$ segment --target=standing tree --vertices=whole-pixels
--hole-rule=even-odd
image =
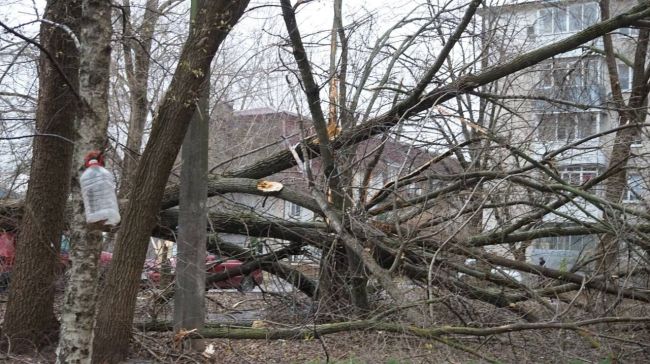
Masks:
[[[16,250],[16,259],[12,279],[12,284],[3,327],[4,335],[12,341],[12,346],[17,349],[50,344],[58,335],[58,322],[53,311],[55,281],[61,271],[59,256],[61,237],[65,222],[65,212],[72,169],[71,165],[73,152],[74,127],[78,108],[78,88],[79,53],[73,37],[67,30],[77,34],[80,27],[81,0],[65,1],[47,1],[40,33],[40,40],[42,49],[39,64],[40,69],[38,107],[36,115],[36,131],[44,135],[35,139],[33,145],[33,157],[23,219],[20,227]]]
[[[77,168],[73,179],[72,194],[71,250],[70,254],[72,262],[69,274],[70,278],[65,291],[61,335],[57,349],[57,363],[89,363],[91,359],[95,310],[97,293],[99,256],[102,248],[103,235],[98,226],[87,225],[80,183],[82,168]],[[107,143],[109,83],[110,77],[111,47],[111,4],[103,0],[82,0],[80,40],[79,92],[81,104],[73,162],[78,166],[82,166],[86,153],[96,150],[103,151]]]
[[[650,38],[650,30],[643,28],[639,32],[635,40],[634,58],[625,62],[626,57],[620,57],[620,52],[614,45],[611,33],[603,36],[603,50],[607,71],[609,78],[614,106],[619,116],[619,126],[644,124],[647,114],[648,93],[650,89],[648,77],[650,69],[647,65],[648,49]],[[615,204],[621,203],[628,186],[628,175],[627,168],[632,156],[632,144],[640,138],[641,127],[630,127],[616,132],[609,162],[608,169],[611,175],[604,183],[604,195],[605,199]],[[609,276],[617,274],[619,257],[620,241],[616,234],[605,234],[601,239],[599,246],[602,261],[599,268]],[[626,101],[623,94],[621,80],[619,73],[619,63],[623,63],[625,67],[631,67],[632,71],[628,76],[631,87],[631,93]],[[603,19],[610,19],[610,0],[600,0],[600,8]],[[605,209],[605,220],[617,219],[618,212],[611,209]]]
[[[247,6],[249,1],[221,0],[199,1],[197,15],[183,49],[172,81],[154,119],[152,131],[138,166],[130,198],[122,217],[123,222],[117,237],[113,262],[109,270],[105,286],[101,294],[101,304],[98,310],[93,358],[99,362],[119,362],[125,358],[128,350],[137,292],[139,288],[139,280],[151,233],[154,228],[168,178],[203,89],[207,84],[206,80],[211,62],[217,50],[234,25],[238,22]]]
[[[351,304],[381,309],[371,295],[364,295],[365,279],[388,292],[387,309],[373,319],[309,328],[310,332],[324,333],[340,329],[377,328],[430,337],[458,333],[482,336],[528,328],[576,328],[547,301],[551,296],[576,308],[587,290],[647,303],[650,297],[642,288],[608,281],[597,273],[566,266],[555,269],[550,259],[543,265],[527,261],[526,250],[533,240],[605,233],[647,249],[647,213],[642,209],[632,209],[598,195],[592,188],[606,185],[609,173],[574,182],[574,174],[557,171],[555,160],[563,151],[592,146],[585,142],[639,125],[623,125],[611,130],[580,129],[585,138],[554,146],[543,155],[531,152],[532,132],[536,127],[527,103],[537,100],[576,108],[576,102],[519,94],[507,89],[527,75],[532,78],[557,55],[574,51],[605,34],[650,17],[650,2],[645,1],[604,21],[585,24],[574,35],[520,52],[494,47],[493,32],[475,27],[480,1],[450,1],[445,4],[427,2],[428,18],[413,13],[380,36],[375,48],[348,46],[358,24],[343,29],[340,0],[335,2],[335,18],[330,44],[341,45],[340,61],[333,54],[325,68],[308,48],[315,46],[306,32],[298,32],[299,7],[309,2],[279,0],[294,62],[283,62],[285,72],[299,77],[317,134],[268,154],[264,146],[250,152],[266,155],[242,167],[218,173],[210,180],[208,195],[243,193],[295,204],[313,211],[321,220],[307,222],[266,216],[264,212],[235,210],[209,213],[213,231],[289,241],[287,245],[263,256],[223,242],[214,243],[227,254],[246,261],[236,272],[222,273],[207,278],[214,281],[261,268],[286,279],[317,300],[315,285],[278,260],[298,253],[301,246],[336,255],[328,272],[320,276],[322,292],[340,294],[343,308]],[[178,205],[178,188],[168,188],[161,204],[164,185],[208,76],[211,57],[247,5],[235,1],[204,2],[183,51],[173,80],[155,116],[151,135],[136,174],[98,315],[94,356],[97,361],[115,362],[125,358],[134,314],[137,285],[149,237],[156,222],[171,229],[178,225],[178,210],[168,208]],[[513,322],[549,318],[554,322],[475,329],[453,306],[460,301],[469,313],[474,299],[506,311]],[[288,185],[273,195],[258,188],[259,180],[296,166],[301,166],[311,191]],[[572,220],[561,208],[571,205],[581,208],[584,201],[612,214],[570,226],[544,224],[548,215],[558,215]],[[382,152],[395,158],[396,147],[386,143],[395,132],[408,152],[380,184],[369,182]],[[289,338],[305,329],[238,329],[238,337],[263,338]],[[438,301],[448,306],[463,326],[439,328]],[[399,316],[402,309],[419,321],[396,324],[381,320],[383,314]],[[435,151],[424,161],[409,154],[422,141]],[[586,323],[648,321],[644,318],[612,317]],[[522,272],[544,281],[526,286],[516,278]],[[411,142],[425,128],[433,128],[437,140],[424,138]],[[330,83],[329,118],[325,118],[326,102],[321,88]],[[223,330],[202,330],[201,335],[216,337],[233,335]],[[421,304],[405,293],[421,284]],[[484,38],[462,60],[458,58],[479,35]],[[456,155],[448,170],[429,168]],[[557,79],[566,81],[579,66],[576,62]],[[492,213],[497,223],[485,229],[482,217]],[[414,285],[397,284],[397,275],[412,280]],[[486,246],[513,250],[496,255]],[[402,44],[389,37],[392,32],[401,33]],[[509,28],[496,20],[485,27]],[[358,169],[367,168],[357,186]],[[364,151],[359,143],[369,140],[370,149]],[[228,142],[250,141],[240,136]],[[154,235],[169,237],[161,228]],[[610,106],[577,104],[585,108]],[[321,164],[306,161],[319,156]]]
[[[206,234],[208,159],[209,112],[208,104],[210,89],[210,74],[208,69],[205,79],[206,85],[202,85],[203,92],[196,101],[197,106],[182,145],[181,156],[182,165],[180,186],[179,221],[179,232],[177,242],[178,251],[177,255],[175,295],[174,306],[174,322],[175,330],[190,329],[198,329],[203,327],[205,316],[205,305],[204,301],[205,281]],[[198,2],[192,0],[191,19],[195,20]]]
[[[138,25],[131,11],[132,4],[130,0],[125,0],[121,8],[124,34],[122,34],[122,42],[124,65],[129,92],[128,96],[129,110],[128,116],[127,139],[124,152],[120,190],[120,196],[128,197],[130,184],[134,177],[134,173],[139,159],[147,117],[149,113],[150,102],[148,92],[148,84],[150,80],[150,71],[152,60],[152,52],[155,36],[156,27],[161,16],[180,2],[179,0],[164,1],[161,5],[159,0],[147,0],[144,5],[144,12]]]

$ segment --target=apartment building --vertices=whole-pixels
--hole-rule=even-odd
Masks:
[[[564,150],[555,157],[552,166],[567,185],[579,186],[599,175],[608,167],[615,134],[605,132],[619,125],[619,116],[613,105],[610,79],[603,56],[603,41],[599,38],[574,50],[559,55],[493,84],[488,92],[509,96],[495,124],[495,132],[511,141],[519,148],[538,161],[554,151]],[[585,0],[539,1],[512,1],[485,9],[482,13],[484,44],[490,55],[486,66],[562,39],[601,20],[599,2]],[[594,235],[577,235],[540,238],[527,243],[527,260],[537,263],[542,256],[550,268],[569,269],[577,262],[585,259],[596,246],[598,237]],[[643,130],[632,145],[632,156],[626,167],[628,186],[620,190],[622,201],[631,208],[646,209],[648,172],[647,141]],[[546,214],[540,226],[574,225],[601,220],[603,215],[602,209],[578,197],[572,202]],[[632,79],[630,63],[634,58],[638,29],[626,28],[612,33],[618,59],[619,82],[625,99],[630,94]],[[611,2],[610,15],[615,15],[635,5],[635,1],[619,0]],[[484,217],[485,227],[488,231],[498,223],[495,211],[487,210]],[[549,202],[541,195],[519,191],[537,204]],[[515,215],[527,212],[524,206],[510,212]],[[602,196],[602,187],[597,186],[590,191]],[[593,136],[592,139],[573,146],[577,141]],[[538,178],[546,178],[540,172],[534,172]]]

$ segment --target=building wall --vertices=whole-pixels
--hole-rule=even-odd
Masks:
[[[540,100],[519,100],[503,101],[509,111],[501,114],[495,130],[538,161],[548,153],[583,138],[618,126],[618,113],[604,109],[611,103],[610,81],[603,57],[589,49],[603,49],[600,37],[581,48],[560,55],[500,81],[499,92],[509,96],[544,97],[563,100],[573,104],[555,104]],[[598,1],[529,1],[515,5],[490,8],[482,13],[488,41],[484,45],[490,47],[489,64],[496,64],[504,59],[548,44],[574,34],[600,19]],[[579,185],[599,174],[608,165],[614,134],[608,134],[557,155],[552,166],[568,184]],[[596,243],[597,236],[557,237],[537,240],[528,250],[528,259],[534,262],[547,251],[549,266],[556,268],[563,264],[591,251]],[[592,221],[602,218],[602,211],[579,198],[557,210],[558,214],[548,213],[543,220],[543,224],[571,224],[561,213],[581,221]],[[648,166],[645,158],[633,158],[628,165],[629,182],[639,194],[622,191],[624,202],[637,207],[647,198]],[[614,33],[614,42],[617,52],[633,60],[634,39],[637,30],[623,29]],[[611,1],[611,12],[613,16],[635,5],[635,1]],[[484,223],[487,230],[497,227],[499,223],[495,211],[487,210],[484,215]],[[620,61],[619,70],[625,97],[629,96],[628,68]],[[648,142],[644,136],[633,148],[633,153],[642,155],[648,152]],[[526,191],[514,187],[507,187],[513,190],[503,194],[515,199],[525,197]],[[514,168],[520,162],[505,156],[507,168]],[[528,212],[528,208],[521,207],[512,210],[511,214],[517,216]],[[585,111],[577,105],[591,105]],[[545,178],[538,172],[534,172],[535,178]],[[543,201],[541,194],[537,194],[539,203]],[[598,187],[591,192],[601,193]]]

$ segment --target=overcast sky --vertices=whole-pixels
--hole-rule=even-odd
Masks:
[[[425,7],[427,0],[343,0],[344,26],[371,19],[372,24],[357,29],[355,35],[362,42],[356,46],[366,52],[374,43],[378,36],[408,14],[416,15],[420,10],[423,17],[428,16]],[[242,54],[246,54],[246,49],[254,49],[255,43],[261,43],[264,36],[264,41],[272,41],[265,44],[272,56],[278,56],[277,44],[286,33],[282,19],[278,0],[252,0],[247,14],[234,30],[227,42]],[[311,61],[322,70],[327,68],[329,51],[327,46],[333,11],[333,0],[315,0],[299,7],[297,15],[300,30],[308,43]],[[43,14],[45,0],[0,0],[0,8],[4,10],[0,15],[2,22],[30,38],[37,35],[40,24],[38,20]],[[291,96],[286,90],[285,76],[279,72],[272,75],[278,78],[274,95],[264,96],[248,104],[242,104],[241,107],[251,107],[270,106],[277,109],[295,111]],[[37,85],[37,77],[33,63],[23,65],[24,70],[17,71],[23,76],[14,75],[12,79],[6,78],[0,85],[0,90],[13,89],[32,90],[32,95]],[[0,175],[7,175],[2,171],[3,165],[20,163],[15,159],[8,163],[6,157],[16,158],[16,148],[19,142],[0,142]],[[395,32],[396,42],[418,25],[414,23]],[[189,7],[190,0],[186,0],[174,10],[183,13],[182,19],[187,22],[189,16],[185,10]],[[6,40],[17,42],[22,45],[23,41],[8,36],[6,33],[1,35],[0,43]],[[175,23],[182,39],[187,33],[186,25]],[[144,0],[132,0],[132,5],[144,4]],[[467,0],[450,0],[465,4]],[[315,43],[323,44],[321,48],[313,47]],[[28,162],[28,155],[19,156]],[[267,89],[261,89],[257,92],[264,94]],[[0,44],[0,50],[4,48],[7,44]],[[14,73],[18,66],[11,66]],[[32,47],[28,48],[33,52],[38,52]],[[3,70],[9,65],[5,63]]]

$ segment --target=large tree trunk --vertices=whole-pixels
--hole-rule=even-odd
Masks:
[[[202,1],[193,27],[182,51],[174,77],[153,123],[153,128],[137,169],[130,200],[123,214],[123,224],[117,239],[113,259],[101,297],[101,305],[97,313],[94,358],[96,362],[118,362],[124,359],[128,352],[136,298],[139,287],[139,279],[146,254],[149,238],[155,225],[167,181],[192,116],[196,108],[196,100],[201,94],[212,59],[221,43],[243,14],[249,1],[220,0]]]
[[[324,118],[319,95],[319,88],[315,81],[309,60],[305,50],[295,16],[295,11],[289,0],[281,0],[282,12],[288,34],[290,39],[295,61],[300,72],[300,76],[309,105],[309,109],[318,138],[318,145],[326,184],[329,197],[334,209],[342,215],[350,205],[349,200],[345,198],[343,188],[342,179],[338,172],[336,157],[336,153],[330,144],[330,138],[335,137],[338,128],[336,100],[337,91],[335,73],[336,67],[337,29],[341,24],[341,0],[334,3],[335,17],[332,29],[330,69],[331,80],[329,122]],[[367,309],[366,281],[361,260],[345,245],[336,244],[325,248],[322,253],[318,295],[322,304],[338,309],[351,303],[355,307],[363,310]]]
[[[72,207],[73,213],[71,225],[71,267],[69,273],[69,281],[65,291],[60,340],[57,349],[57,363],[91,363],[94,318],[97,294],[99,256],[102,246],[102,231],[94,231],[86,223],[80,185],[81,169],[77,168],[72,185]],[[82,100],[73,161],[76,166],[81,166],[86,153],[93,150],[104,150],[107,141],[109,81],[110,75],[111,49],[110,43],[112,34],[111,19],[111,4],[103,0],[83,0],[80,37],[79,94]]]
[[[64,213],[69,190],[73,149],[73,142],[51,137],[39,137],[33,141],[33,157],[24,214],[17,243],[16,258],[4,324],[4,335],[12,340],[12,349],[18,349],[23,342],[31,348],[51,343],[58,333],[58,323],[53,312],[55,281],[59,272],[59,252],[61,236],[64,225]],[[74,41],[62,28],[46,23],[41,23],[41,44],[55,59],[66,74],[61,74],[44,53],[40,57],[40,83],[36,123],[37,133],[57,135],[72,140],[74,131],[74,121],[77,115],[78,100],[75,96],[78,79],[79,56]],[[76,33],[78,29],[81,10],[81,0],[63,1],[49,0],[44,18],[67,26]]]

